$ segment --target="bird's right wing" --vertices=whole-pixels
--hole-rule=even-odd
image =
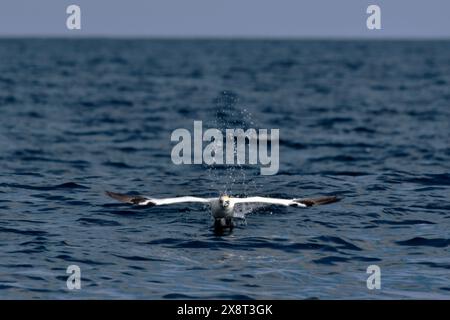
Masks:
[[[262,197],[234,198],[230,198],[235,204],[244,203],[255,203],[268,204],[288,206],[305,207],[310,207],[310,206],[326,204],[336,202],[340,200],[335,196],[324,196],[322,197],[314,198],[292,199],[285,199]]]
[[[106,191],[107,195],[121,202],[145,206],[152,206],[167,205],[171,204],[192,202],[197,203],[204,203],[206,204],[211,202],[214,198],[203,198],[188,196],[179,197],[171,198],[161,198],[163,199],[152,198],[145,196],[141,196],[129,195],[112,192]]]

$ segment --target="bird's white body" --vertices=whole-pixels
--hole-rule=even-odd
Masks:
[[[210,201],[211,213],[212,217],[217,219],[220,218],[230,218],[234,217],[234,203],[230,201],[229,205],[225,207],[223,205],[220,201],[220,199],[216,199],[218,200],[212,200]]]

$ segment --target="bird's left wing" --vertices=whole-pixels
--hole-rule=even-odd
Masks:
[[[270,204],[288,206],[293,206],[298,204],[293,202],[293,200],[264,197],[260,197],[256,196],[257,197],[238,198],[232,197],[230,200],[236,204],[247,203],[253,203]]]
[[[235,204],[244,203],[255,203],[270,204],[288,206],[305,207],[309,207],[314,205],[318,205],[330,203],[340,201],[336,196],[325,196],[323,197],[314,198],[294,199],[285,199],[262,197],[234,198],[230,198]]]
[[[152,198],[145,196],[141,196],[129,195],[112,192],[106,191],[107,195],[121,202],[133,204],[137,205],[150,206],[168,205],[171,204],[192,202],[201,203],[210,203],[214,198],[203,198],[188,196],[169,198],[161,198],[163,199]]]

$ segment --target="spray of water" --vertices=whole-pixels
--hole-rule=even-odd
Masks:
[[[215,190],[220,194],[224,194],[246,196],[256,194],[262,186],[257,183],[256,177],[258,170],[253,170],[239,164],[234,165],[224,165],[220,167],[213,165],[207,167],[211,190]],[[236,94],[224,90],[216,99],[215,115],[207,125],[211,127],[216,128],[225,133],[225,129],[234,129],[241,128],[245,130],[257,127],[257,124],[252,114],[244,107],[239,105],[239,100]],[[246,214],[256,209],[261,207],[261,205],[240,205],[236,210],[236,217],[244,219]],[[234,153],[236,158],[236,139],[234,142]],[[224,141],[216,145],[218,148],[222,148]]]

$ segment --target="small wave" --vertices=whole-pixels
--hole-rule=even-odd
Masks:
[[[167,294],[162,297],[164,299],[197,299],[201,297],[197,297],[190,295],[183,294],[177,293],[169,293],[171,294]]]
[[[331,242],[336,244],[340,246],[337,248],[351,250],[361,251],[362,249],[353,244],[338,237],[330,236],[321,236],[313,239],[326,242]]]
[[[107,262],[96,261],[89,259],[82,259],[74,258],[66,254],[61,254],[55,257],[58,259],[60,259],[64,261],[72,262],[76,262],[88,265],[113,265],[113,263]]]
[[[439,238],[431,239],[420,237],[416,237],[411,239],[402,241],[397,241],[396,243],[400,245],[407,246],[427,246],[440,248],[449,246],[450,244],[450,239]]]
[[[338,262],[346,262],[350,260],[351,259],[343,257],[335,256],[330,256],[326,257],[314,260],[313,262],[317,264],[335,265]]]
[[[130,169],[137,168],[132,166],[131,166],[123,162],[106,161],[108,162],[104,162],[103,165],[116,168],[125,169]]]
[[[362,176],[369,175],[371,174],[367,172],[355,171],[321,171],[322,176],[323,175],[338,176],[346,176],[357,177]]]
[[[128,256],[113,254],[115,256],[126,260],[133,261],[157,261],[161,262],[166,261],[161,259],[156,258],[152,258],[140,256]]]
[[[378,224],[398,225],[408,225],[427,224],[436,224],[434,223],[429,221],[423,220],[404,220],[400,221],[388,220],[372,220],[371,222]]]
[[[425,175],[418,177],[405,176],[398,174],[394,174],[387,176],[382,177],[383,180],[390,183],[413,183],[421,185],[429,186],[433,185],[438,186],[450,186],[450,173],[444,173],[442,174],[431,174]]]
[[[90,225],[88,224],[93,224],[103,226],[118,226],[122,225],[120,223],[116,221],[100,219],[96,218],[81,218],[77,220],[77,221],[83,224]]]
[[[24,235],[35,236],[47,236],[48,234],[47,232],[40,230],[21,230],[13,228],[1,227],[0,228],[0,233],[12,233]]]
[[[311,159],[311,161],[315,163],[322,162],[328,162],[332,163],[341,162],[355,162],[365,160],[369,160],[369,158],[367,157],[359,157],[348,155],[337,155],[335,156],[327,156],[316,158]]]
[[[450,270],[450,264],[448,263],[444,263],[426,262],[421,262],[417,264],[419,264],[428,266],[434,268],[441,268]]]
[[[26,185],[11,183],[4,183],[0,184],[1,187],[18,188],[22,189],[35,190],[43,190],[48,191],[48,190],[69,189],[88,189],[90,188],[73,182],[69,182],[65,183],[51,186],[38,186]]]

